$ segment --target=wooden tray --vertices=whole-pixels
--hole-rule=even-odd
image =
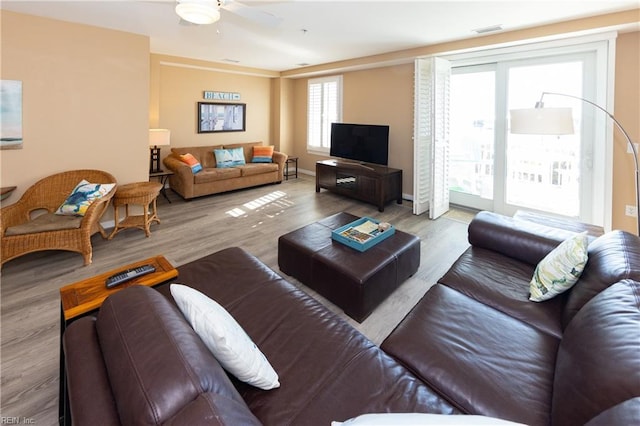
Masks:
[[[395,227],[392,226],[388,229],[375,235],[370,239],[364,242],[360,242],[354,239],[344,236],[343,232],[349,229],[357,226],[369,221],[379,224],[379,221],[375,219],[367,217],[363,217],[357,220],[332,231],[332,239],[348,246],[361,252],[363,252],[374,246],[384,240],[392,236],[395,232]]]

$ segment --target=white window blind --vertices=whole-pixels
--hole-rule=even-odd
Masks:
[[[331,123],[342,121],[342,75],[308,80],[308,115],[307,138],[307,149],[311,152],[328,153],[330,148],[330,141]]]

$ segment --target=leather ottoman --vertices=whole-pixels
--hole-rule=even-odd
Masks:
[[[420,238],[397,229],[394,235],[363,252],[358,251],[331,239],[331,231],[360,218],[348,213],[342,212],[281,236],[278,242],[278,263],[281,271],[297,279],[343,309],[345,313],[358,322],[364,321],[374,309],[408,278],[416,272],[420,263]]]

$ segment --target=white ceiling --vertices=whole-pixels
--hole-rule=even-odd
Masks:
[[[235,62],[239,65],[277,71],[291,70],[306,65],[313,65],[406,49],[477,36],[473,30],[502,24],[505,31],[640,7],[640,0],[578,0],[426,1],[386,1],[286,0],[274,1],[236,0],[258,12],[267,12],[281,19],[280,24],[274,28],[223,10],[220,21],[214,24],[200,26],[181,23],[174,10],[175,0],[156,0],[12,1],[2,0],[0,8],[17,12],[125,31],[149,36],[151,52],[218,62]]]

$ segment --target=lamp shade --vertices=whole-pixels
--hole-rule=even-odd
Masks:
[[[178,4],[176,5],[175,10],[179,17],[186,21],[196,24],[204,25],[205,24],[211,24],[220,19],[220,13],[215,0],[178,0]]]
[[[562,135],[570,134],[574,133],[572,113],[572,108],[531,108],[527,109],[514,109],[510,111],[511,120],[510,123],[510,132],[514,134]]]
[[[149,146],[170,146],[170,130],[166,129],[149,129]]]

